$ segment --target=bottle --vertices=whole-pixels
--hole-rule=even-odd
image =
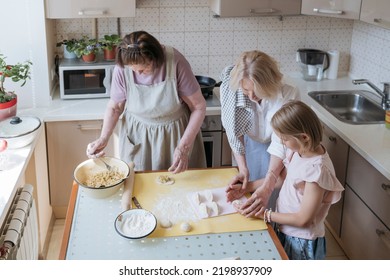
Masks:
[[[390,129],[390,110],[388,110],[386,111],[385,120],[385,125],[387,129]]]

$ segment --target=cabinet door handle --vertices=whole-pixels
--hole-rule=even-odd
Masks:
[[[389,249],[390,249],[390,233],[379,229],[376,229],[376,233],[378,236]]]
[[[328,14],[339,15],[344,14],[344,11],[340,10],[335,10],[325,9],[317,8],[313,8],[313,12],[324,14]]]
[[[382,188],[383,189],[384,189],[389,196],[390,194],[390,185],[388,185],[384,183],[383,182],[381,186]]]
[[[272,8],[267,8],[263,9],[250,9],[249,12],[251,14],[271,14],[277,12],[277,10]]]
[[[389,21],[382,19],[378,18],[374,18],[374,23],[377,23],[383,26],[384,27],[385,27],[389,28],[390,26],[390,21]]]
[[[96,15],[102,15],[106,14],[106,11],[104,10],[80,10],[78,13],[80,16],[87,15],[91,16]]]
[[[100,130],[102,129],[102,125],[82,125],[80,124],[76,127],[80,130],[85,130],[83,131],[90,130]]]

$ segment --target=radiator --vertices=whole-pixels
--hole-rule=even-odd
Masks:
[[[33,186],[29,185],[28,184],[18,190],[15,196],[4,225],[0,235],[0,260],[38,260],[38,243],[39,245],[38,236],[38,224],[36,206],[33,197]]]

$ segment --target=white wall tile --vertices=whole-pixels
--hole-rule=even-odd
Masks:
[[[134,22],[134,29],[137,30],[144,30],[150,32],[159,32],[160,28],[160,12],[159,8],[141,8],[136,10],[136,16]]]
[[[259,26],[259,30],[272,30],[276,29],[277,30],[281,30],[283,27],[283,21],[278,17],[259,17],[258,22]]]
[[[306,29],[305,47],[310,48],[327,50],[328,49],[329,41],[330,34],[329,29]]]
[[[297,49],[307,47],[305,46],[306,30],[285,30],[285,28],[282,32],[282,41],[281,52],[282,54],[291,53],[295,53]]]
[[[292,16],[290,17],[284,17],[283,20],[283,29],[285,30],[298,29],[306,29],[307,16]]]
[[[209,13],[210,21],[210,30],[213,31],[233,31],[234,29],[234,23],[235,19],[233,18],[226,18],[212,17],[211,13]]]
[[[209,31],[210,14],[209,9],[208,7],[186,7],[185,10],[185,31]]]
[[[231,65],[235,63],[236,57],[232,55],[228,55],[224,56],[209,56],[209,67],[208,71],[209,75],[217,81],[220,81],[220,75],[222,71],[226,66]]]
[[[208,56],[209,50],[209,33],[207,32],[186,32],[185,35],[185,55],[199,56],[203,55]]]
[[[211,31],[210,33],[209,42],[210,46],[209,47],[209,54],[212,55],[233,55],[233,46],[234,36],[233,31]]]
[[[351,47],[352,33],[352,29],[342,28],[336,28],[330,30],[329,41],[329,49],[334,49],[336,50],[349,52]]]
[[[186,55],[186,57],[190,64],[193,72],[195,75],[199,75],[208,76],[208,56],[196,56]]]
[[[209,0],[185,0],[185,5],[188,7],[194,6],[199,7],[209,7]]]
[[[184,7],[185,5],[185,0],[161,0],[160,2],[160,6],[163,7]]]
[[[160,0],[136,0],[136,8],[149,8],[153,7],[153,8],[161,6],[160,5]],[[163,1],[165,0],[161,0]]]
[[[163,44],[169,45],[174,47],[178,50],[183,54],[185,53],[185,33],[183,32],[161,32],[160,35],[160,42]]]
[[[123,37],[128,34],[129,34],[134,31],[135,31],[134,26],[134,18],[121,18],[120,21],[120,36]]]
[[[329,17],[311,16],[308,16],[307,19],[307,28],[312,29],[329,29],[331,24],[331,18]]]
[[[161,8],[160,11],[160,31],[165,32],[180,31],[184,31],[185,29],[185,22],[184,11],[185,13],[184,7],[175,7],[171,8]]]
[[[251,30],[258,30],[259,26],[259,18],[257,17],[239,17],[234,19],[234,30],[242,30],[246,31]]]
[[[257,31],[235,31],[234,34],[234,54],[238,56],[239,55],[243,52],[245,51],[256,50],[258,46],[258,40]]]
[[[258,32],[258,46],[257,48],[262,51],[269,54],[280,54],[281,52],[282,40],[282,30],[262,30]]]

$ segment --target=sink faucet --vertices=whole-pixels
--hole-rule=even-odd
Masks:
[[[382,91],[367,79],[357,79],[352,81],[353,84],[366,84],[376,91],[375,92],[379,94],[381,96],[382,100],[381,104],[383,109],[386,110],[390,110],[390,82],[384,82],[384,87],[383,91]]]

